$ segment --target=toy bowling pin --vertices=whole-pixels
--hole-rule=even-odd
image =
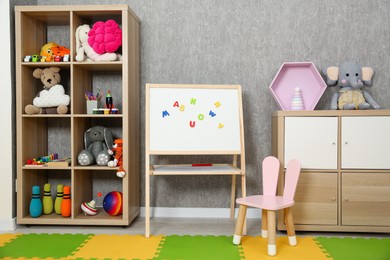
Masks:
[[[61,184],[58,184],[57,187],[57,193],[55,201],[54,207],[56,214],[61,215],[61,206],[63,198],[63,187],[65,187]]]
[[[29,208],[31,217],[35,218],[41,216],[42,214],[42,202],[40,196],[40,187],[38,186],[33,186],[32,189],[32,197]]]
[[[51,196],[51,186],[49,183],[45,183],[47,184],[44,184],[44,189],[43,206],[43,213],[46,214],[51,214],[53,211],[53,206],[54,206],[52,197]]]
[[[64,186],[63,189],[63,199],[61,205],[61,215],[64,217],[70,217],[71,215],[71,199],[70,190],[70,186]]]

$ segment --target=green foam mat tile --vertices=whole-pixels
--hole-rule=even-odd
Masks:
[[[233,245],[231,236],[192,236],[186,235],[182,236],[174,235],[166,236],[165,240],[161,247],[159,254],[155,259],[171,259],[194,260],[208,260],[206,259],[215,260],[235,260],[240,259],[240,254],[237,246]]]
[[[390,260],[390,239],[384,238],[346,238],[324,237],[317,237],[315,240],[326,250],[333,259],[338,260]]]
[[[76,234],[24,234],[19,236],[13,240],[9,243],[0,248],[0,258],[5,257],[16,258],[20,257],[27,258],[31,258],[35,257],[40,258],[45,258],[49,257],[54,258],[60,258],[69,256],[72,252],[76,250],[82,243],[92,235]]]

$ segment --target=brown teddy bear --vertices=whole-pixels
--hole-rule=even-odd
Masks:
[[[61,77],[59,73],[60,69],[59,67],[50,67],[42,69],[38,68],[34,70],[33,75],[36,78],[41,79],[41,81],[44,85],[42,90],[36,96],[33,101],[33,105],[30,104],[25,107],[25,112],[30,115],[35,114],[66,114],[68,111],[68,106],[70,102],[70,97],[66,94],[63,86],[59,84],[61,80]]]

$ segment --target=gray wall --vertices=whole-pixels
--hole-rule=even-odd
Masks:
[[[355,60],[366,66],[372,66],[376,72],[371,93],[384,108],[390,108],[390,72],[390,1],[384,0],[373,1],[361,0],[330,1],[310,0],[248,0],[244,1],[232,0],[124,0],[120,1],[100,0],[86,0],[82,4],[128,4],[141,19],[141,101],[145,98],[143,89],[146,83],[174,83],[241,84],[243,92],[247,178],[247,194],[261,193],[261,160],[271,154],[271,113],[278,109],[267,88],[283,61],[313,61],[319,70],[330,65],[338,65],[344,61]],[[230,178],[225,176],[219,177],[169,177],[152,177],[152,206],[167,207],[229,207]],[[79,0],[38,0],[38,5],[81,4]],[[330,97],[335,90],[328,88],[315,109],[328,109]],[[144,170],[142,166],[141,173],[141,204],[144,205]],[[142,114],[141,133],[144,128],[144,106],[141,107]],[[142,156],[144,153],[144,135],[142,134]],[[144,155],[140,165],[144,166]],[[161,158],[166,161],[172,158]]]

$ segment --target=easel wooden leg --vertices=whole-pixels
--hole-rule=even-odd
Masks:
[[[238,216],[236,224],[235,231],[233,239],[233,244],[239,245],[241,242],[241,238],[243,233],[243,229],[246,215],[247,208],[248,207],[244,205],[240,205],[239,209]]]
[[[295,231],[293,219],[292,210],[291,208],[287,208],[285,209],[284,210],[285,216],[286,226],[289,242],[290,245],[293,246],[297,245],[297,241]]]
[[[231,200],[230,217],[232,219],[234,219],[235,211],[235,207],[236,191],[236,175],[232,175],[232,179],[231,192]]]
[[[148,238],[150,237],[150,176],[148,172],[149,171],[146,171],[145,178],[145,237]]]
[[[268,210],[267,213],[268,231],[268,255],[273,256],[277,255],[276,254],[276,215],[275,211]]]

